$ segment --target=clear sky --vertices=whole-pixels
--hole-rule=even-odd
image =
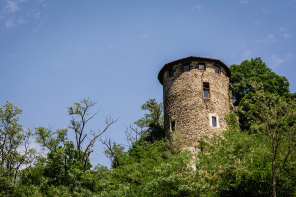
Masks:
[[[162,102],[162,87],[157,78],[158,72],[165,63],[188,56],[199,56],[219,59],[227,65],[238,64],[247,59],[261,57],[274,72],[289,79],[291,92],[296,92],[296,0],[188,0],[127,0],[123,1],[99,0],[0,0],[0,105],[4,105],[7,99],[24,110],[19,120],[25,129],[39,126],[50,127],[54,129],[64,128],[69,122],[70,118],[67,114],[67,107],[86,97],[98,102],[94,110],[100,110],[99,114],[90,122],[89,127],[94,130],[103,128],[105,117],[111,115],[114,119],[119,118],[117,122],[105,135],[120,143],[125,143],[124,131],[129,124],[142,117],[144,113],[140,107],[147,99],[154,98]],[[98,141],[91,159],[92,163],[110,166],[109,160],[103,155],[104,147]]]

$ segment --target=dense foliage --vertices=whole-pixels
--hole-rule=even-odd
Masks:
[[[231,73],[230,84],[230,90],[233,96],[234,106],[245,107],[244,103],[246,100],[251,101],[255,93],[254,84],[261,84],[261,90],[281,97],[288,100],[295,98],[295,93],[291,95],[289,88],[289,83],[286,77],[280,76],[275,73],[263,62],[261,58],[257,57],[258,58],[243,61],[241,64],[237,65],[235,64],[230,66]],[[237,110],[237,115],[239,116],[240,124],[241,129],[246,131],[250,130],[250,124],[245,114],[244,114]]]
[[[254,89],[252,85],[254,82],[258,83],[262,83],[264,91],[282,96],[289,96],[289,83],[286,77],[280,76],[273,72],[267,66],[260,57],[253,59],[252,57],[251,61],[247,60],[243,61],[242,63],[238,65],[234,64],[230,66],[231,73],[230,84],[230,89],[232,93],[234,100],[234,105],[236,106],[240,104],[241,100],[245,97],[250,93],[254,93]]]
[[[105,154],[111,161],[111,168],[100,165],[93,167],[89,160],[90,155],[97,139],[115,122],[110,118],[106,118],[106,127],[98,133],[91,131],[86,131],[86,124],[96,115],[89,110],[96,104],[85,99],[68,108],[69,115],[72,117],[70,127],[53,131],[48,128],[40,127],[36,128],[34,134],[36,141],[45,151],[41,153],[29,148],[28,143],[33,134],[30,130],[24,130],[18,122],[18,115],[22,113],[19,108],[8,101],[0,110],[0,196],[181,196],[296,196],[296,105],[293,94],[289,93],[289,84],[286,78],[273,73],[259,57],[250,61],[246,60],[239,65],[231,65],[232,75],[230,87],[233,93],[235,109],[233,113],[227,115],[226,119],[228,127],[222,136],[214,138],[205,137],[198,141],[199,152],[195,155],[188,151],[178,151],[178,144],[173,144],[165,138],[165,134],[163,126],[163,105],[152,98],[142,105],[142,110],[148,111],[143,117],[127,128],[126,134],[129,147],[126,152],[124,146],[108,139],[99,140],[106,145]],[[68,139],[68,132],[72,132],[75,137],[74,142]]]

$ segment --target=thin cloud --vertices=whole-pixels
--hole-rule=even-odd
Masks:
[[[287,39],[293,37],[288,33],[287,33],[289,29],[289,23],[287,23],[285,24],[279,28],[277,30],[281,32],[282,32],[282,34],[283,38]]]
[[[278,28],[278,31],[287,31],[289,29],[286,27],[282,27]]]
[[[17,24],[22,24],[26,23],[26,20],[22,17],[20,17],[17,22],[19,23]]]
[[[8,53],[9,58],[10,57],[14,57],[16,55],[12,53]]]
[[[260,25],[262,24],[260,20],[256,19],[258,20],[255,20],[254,24],[259,26]]]
[[[290,60],[294,57],[294,54],[290,52],[291,53],[288,53],[284,55],[281,56],[277,54],[274,54],[268,58],[271,66],[274,68],[276,68],[286,62]]]
[[[40,12],[37,12],[35,15],[36,18],[39,18],[40,16]]]
[[[284,38],[288,38],[293,37],[289,34],[285,33],[283,35]]]
[[[290,53],[285,54],[285,57],[289,60],[294,57],[294,55],[291,51]]]
[[[259,44],[260,43],[268,44],[276,42],[276,39],[274,35],[273,34],[269,34],[263,38],[258,40]]]
[[[20,9],[18,4],[20,3],[16,1],[7,1],[5,8],[6,11],[8,12],[12,12],[13,13],[19,11]]]
[[[150,36],[147,34],[148,33],[144,34],[140,37],[144,38],[148,38]]]
[[[7,29],[14,27],[21,24],[25,24],[26,22],[27,21],[23,18],[21,17],[17,19],[9,19],[5,20],[5,25]]]
[[[35,6],[33,7],[29,5],[31,5],[29,1],[25,0],[5,0],[5,1],[4,5],[2,9],[0,9],[0,22],[1,20],[7,29],[8,29],[27,23],[27,21],[35,20],[38,24],[39,25],[43,23],[46,17],[46,15],[42,14],[41,10],[39,9],[45,9],[39,6],[45,5],[44,4],[44,0],[37,1],[37,4],[32,4]]]
[[[12,27],[15,27],[16,26],[14,22],[11,20],[6,20],[5,23],[6,28],[8,28],[8,29]]]
[[[284,59],[279,56],[280,55],[274,54],[273,55],[269,57],[270,65],[275,68],[277,67],[284,62]]]
[[[249,2],[246,0],[240,0],[240,4],[247,4]]]
[[[249,59],[251,57],[252,51],[251,50],[247,50],[243,52],[242,57],[244,59]]]
[[[199,11],[203,8],[202,7],[201,5],[196,5],[192,7],[191,10],[194,11]]]
[[[281,26],[277,29],[277,30],[281,32],[287,32],[290,28],[291,25],[293,25],[293,23],[291,24],[290,22],[286,22]]]
[[[62,63],[58,62],[56,63],[54,63],[53,66],[56,67],[62,67],[64,65]]]

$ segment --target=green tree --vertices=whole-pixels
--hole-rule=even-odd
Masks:
[[[152,143],[155,141],[163,139],[166,137],[164,128],[163,107],[163,103],[159,103],[154,99],[150,99],[144,103],[141,107],[142,110],[146,110],[149,112],[143,115],[145,116],[141,118],[135,122],[134,123],[136,127],[130,126],[126,131],[127,141],[133,143],[137,142],[138,143]]]
[[[214,138],[207,138],[203,139],[203,150],[197,154],[196,167],[198,172],[206,172],[208,177],[212,177],[208,183],[211,186],[208,192],[215,196],[247,196],[245,197],[254,196],[269,196],[272,194],[270,181],[271,173],[270,166],[271,160],[265,157],[264,156],[268,150],[261,135],[244,133],[240,131],[236,114],[228,114],[226,118],[227,119],[228,129],[223,132],[223,136]]]
[[[216,180],[210,183],[216,193],[220,196],[269,196],[278,194],[280,196],[295,196],[296,180],[295,182],[296,172],[295,168],[296,162],[296,106],[295,101],[287,100],[283,97],[265,91],[257,86],[253,86],[255,93],[250,93],[248,98],[243,98],[241,102],[242,106],[238,110],[246,116],[251,131],[244,130],[243,133],[238,125],[238,119],[234,114],[230,114],[226,117],[228,128],[223,134],[223,137],[213,138],[212,139],[206,138],[203,144],[203,151],[199,152],[197,156],[197,171],[205,171],[212,176],[217,176]]]
[[[85,170],[86,161],[88,160],[96,141],[101,135],[107,131],[109,127],[117,121],[118,120],[114,120],[110,118],[112,117],[106,118],[105,122],[106,126],[103,130],[99,130],[97,133],[92,130],[88,132],[85,131],[85,127],[88,121],[92,119],[97,113],[91,114],[89,110],[95,105],[95,103],[88,100],[89,99],[84,99],[80,102],[74,103],[74,105],[68,108],[69,115],[72,115],[71,125],[68,127],[73,130],[75,134],[76,143],[76,147],[78,151],[78,157],[81,165],[83,165]],[[89,140],[87,143],[86,141],[88,136]],[[82,148],[84,144],[86,148]]]
[[[49,129],[47,129],[40,127],[36,129],[36,141],[40,143],[42,147],[49,152],[45,156],[39,155],[36,159],[34,166],[23,170],[20,181],[22,185],[32,185],[39,186],[43,193],[49,196],[50,188],[53,187],[57,187],[64,186],[68,187],[72,190],[79,185],[84,172],[90,170],[92,166],[89,159],[84,160],[83,164],[80,163],[79,152],[72,141],[68,141],[67,136],[67,129],[61,129],[54,132]]]
[[[207,181],[212,178],[206,176],[205,173],[201,173],[192,169],[188,164],[192,160],[193,154],[187,150],[174,155],[170,151],[170,142],[167,140],[159,140],[152,143],[143,145],[144,144],[134,144],[133,148],[129,149],[127,153],[121,159],[121,164],[117,168],[113,168],[108,171],[105,171],[105,175],[97,181],[98,188],[103,188],[98,192],[98,196],[181,196],[197,196],[206,195],[209,190],[210,186]]]
[[[112,142],[110,138],[106,138],[105,140],[101,139],[100,141],[105,145],[106,149],[104,153],[105,153],[106,157],[110,159],[111,161],[111,167],[114,168],[119,167],[117,166],[121,165],[123,156],[125,156],[126,153],[124,151],[124,146],[116,143],[117,142]]]
[[[156,141],[161,140],[165,138],[165,133],[163,123],[163,104],[158,102],[154,99],[150,99],[144,103],[141,107],[142,110],[147,110],[148,112],[141,118],[134,123],[135,127],[130,125],[125,131],[126,139],[129,144],[131,149],[133,148],[135,144],[148,145]],[[106,157],[108,157],[111,161],[113,169],[117,167],[122,163],[122,157],[127,154],[124,151],[124,146],[116,143],[117,142],[112,142],[110,138],[106,139],[101,139],[102,144],[104,144],[106,148],[105,153]]]
[[[150,99],[144,103],[141,107],[142,110],[147,110],[150,112],[146,114],[143,115],[145,116],[135,122],[135,124],[141,128],[146,128],[153,124],[163,125],[163,105],[162,103],[158,103],[155,99]]]
[[[64,195],[74,195],[77,191],[79,195],[86,194],[90,195],[89,184],[88,180],[92,179],[93,175],[91,169],[92,166],[89,159],[91,153],[96,141],[102,134],[106,132],[109,127],[117,121],[110,118],[106,118],[106,127],[101,131],[95,132],[91,130],[86,132],[87,124],[97,113],[91,113],[90,109],[96,104],[86,99],[79,102],[68,108],[69,113],[72,117],[69,129],[61,129],[54,131],[50,129],[42,127],[36,128],[36,140],[42,147],[48,151],[45,156],[40,155],[36,160],[35,165],[24,170],[20,179],[21,183],[19,189],[27,192],[26,195],[32,195],[33,192],[40,194],[57,196]],[[75,135],[75,142],[68,140],[68,133],[72,130]]]
[[[143,110],[148,110],[147,114],[135,123],[141,131],[130,131],[138,134],[139,138],[132,138],[132,145],[127,152],[123,152],[123,146],[112,142],[111,139],[101,140],[106,146],[105,155],[112,160],[112,169],[106,171],[103,178],[97,181],[97,188],[103,189],[99,192],[99,196],[198,196],[206,193],[211,185],[205,181],[212,178],[206,177],[205,173],[200,173],[193,170],[189,164],[191,162],[193,155],[187,151],[172,154],[170,142],[164,139],[165,135],[160,135],[157,130],[164,133],[163,124],[163,107],[161,103],[157,103],[155,99],[151,99],[141,106]],[[157,124],[157,129],[154,128]]]
[[[287,168],[291,162],[296,161],[292,158],[296,156],[296,105],[295,101],[286,101],[286,99],[270,92],[265,92],[261,85],[253,85],[256,93],[250,93],[249,97],[242,100],[242,107],[239,111],[246,117],[250,124],[250,129],[252,133],[259,133],[266,137],[266,142],[269,148],[269,152],[265,155],[271,158],[272,164],[272,180],[273,196],[276,197],[276,192],[277,180],[283,170]]]
[[[106,124],[105,128],[101,131],[95,132],[91,129],[88,133],[85,128],[87,124],[97,113],[90,113],[90,108],[96,104],[88,99],[84,99],[80,102],[76,102],[72,107],[68,107],[68,112],[72,117],[71,122],[69,128],[74,131],[75,137],[75,148],[78,152],[77,158],[80,164],[85,171],[87,168],[89,157],[93,150],[92,149],[94,146],[96,141],[101,135],[107,131],[110,126],[117,121],[110,118],[112,117],[106,118],[105,122]],[[39,142],[43,147],[48,149],[52,152],[58,150],[59,146],[63,146],[65,150],[67,150],[66,145],[67,141],[69,146],[67,135],[69,130],[65,129],[61,129],[53,132],[49,129],[42,127],[38,127],[40,128],[36,128],[37,142]]]
[[[251,94],[255,92],[255,88],[251,85],[254,83],[258,83],[263,84],[261,88],[264,92],[268,92],[274,94],[285,97],[288,100],[296,96],[295,94],[291,94],[289,90],[289,83],[286,77],[280,76],[273,72],[267,66],[262,60],[263,59],[257,57],[257,58],[253,59],[253,57],[250,61],[246,60],[241,63],[242,64],[236,65],[231,65],[230,68],[232,74],[230,80],[230,89],[232,93],[234,100],[234,106],[240,106],[244,105],[240,102],[245,98],[246,99],[251,97]],[[250,125],[248,121],[246,116],[238,111],[239,121],[241,129],[246,131],[250,131]]]
[[[252,82],[262,83],[264,91],[265,91],[282,96],[289,96],[289,83],[286,77],[280,76],[273,72],[267,66],[260,57],[253,59],[252,57],[251,61],[247,60],[243,61],[242,63],[238,65],[234,64],[230,66],[231,73],[230,84],[230,89],[232,93],[234,100],[234,104],[235,106],[239,105],[240,101],[250,92],[254,92],[254,88],[252,86]]]
[[[6,189],[11,189],[12,184],[15,185],[18,177],[18,173],[21,168],[31,163],[34,157],[35,153],[35,149],[29,148],[29,140],[33,133],[29,130],[24,130],[18,122],[19,118],[17,116],[22,113],[22,110],[20,109],[11,102],[7,101],[3,107],[0,107],[0,189],[0,194],[7,191]]]

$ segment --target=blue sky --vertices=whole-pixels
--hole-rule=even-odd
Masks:
[[[144,113],[140,107],[147,99],[154,98],[162,102],[162,87],[157,78],[157,74],[164,64],[177,59],[189,56],[199,56],[219,59],[227,65],[238,64],[247,59],[261,57],[274,72],[289,79],[291,93],[296,91],[296,73],[295,69],[296,55],[296,0],[277,1],[273,0],[227,0],[223,1],[196,0],[130,1],[104,1],[90,0],[86,1],[70,0],[0,0],[0,105],[4,105],[7,99],[24,110],[19,122],[26,128],[33,128],[39,126],[50,127],[54,129],[63,128],[69,123],[70,118],[67,114],[67,107],[86,97],[98,102],[93,111],[100,110],[98,115],[90,122],[89,127],[94,130],[103,128],[105,117],[111,115],[114,119],[119,118],[117,122],[105,135],[120,143],[125,143],[124,132],[127,126],[142,117]],[[111,165],[103,153],[104,147],[98,142],[92,157],[93,164]]]

